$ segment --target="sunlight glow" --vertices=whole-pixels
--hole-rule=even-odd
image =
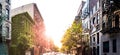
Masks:
[[[72,23],[77,13],[77,11],[79,7],[81,0],[14,0],[10,1],[12,2],[12,9],[17,7],[30,3],[34,3],[32,2],[37,3],[37,5],[42,16],[43,17],[46,28],[46,32],[47,36],[52,37],[54,41],[54,42],[57,46],[61,47],[61,43],[60,42],[63,35],[65,31]]]

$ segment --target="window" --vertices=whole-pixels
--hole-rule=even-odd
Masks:
[[[96,47],[93,47],[93,55],[96,55]]]
[[[90,45],[92,45],[92,37],[90,35]]]
[[[9,20],[9,9],[6,9],[7,20]]]
[[[93,16],[93,9],[91,11]]]
[[[5,33],[8,35],[6,35],[9,39],[9,27],[6,27],[7,31],[6,29],[7,32]]]
[[[115,18],[115,27],[119,28],[119,15],[116,15]]]
[[[2,43],[2,24],[0,27],[0,43]]]
[[[2,43],[2,37],[0,35],[0,43]]]
[[[112,49],[115,54],[117,51],[117,45],[116,40],[115,38],[112,42],[113,47],[112,45],[113,48]]]
[[[10,0],[6,0],[7,3],[10,4]]]
[[[98,25],[99,23],[99,19],[98,14],[96,16],[97,20],[96,21]]]
[[[107,42],[103,42],[103,51],[104,53],[109,52],[109,41],[105,41]]]
[[[103,18],[103,23],[106,23],[107,21],[107,15],[104,15]]]
[[[99,55],[99,46],[97,46],[97,55]]]
[[[93,15],[96,11],[95,6],[93,6]]]
[[[0,25],[0,35],[2,32],[2,25]]]
[[[0,17],[2,14],[2,5],[0,3]]]
[[[85,28],[88,28],[88,21],[85,25]]]
[[[95,16],[93,19],[93,24],[95,24]]]
[[[93,37],[93,41],[95,42],[95,37]]]
[[[94,17],[92,22],[95,28],[96,25],[97,27],[97,19]]]
[[[99,44],[99,33],[97,33],[97,44]]]
[[[95,5],[95,11],[97,11],[97,5]]]
[[[99,0],[97,3],[97,10],[99,7]]]

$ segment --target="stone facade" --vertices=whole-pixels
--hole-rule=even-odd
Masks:
[[[102,37],[101,37],[101,46],[102,48],[101,48],[101,55],[107,54],[107,55],[120,55],[120,52],[119,51],[120,51],[119,45],[120,46],[120,43],[119,42],[120,42],[120,33],[105,34],[105,35],[102,35]],[[108,52],[105,52],[105,51],[103,52],[103,47],[104,45],[103,44],[104,42],[108,42],[109,44],[108,45],[109,46],[109,51]],[[114,41],[115,41],[115,42]],[[113,44],[114,43],[114,44]],[[116,46],[116,47],[115,46]]]
[[[83,20],[83,26],[84,28],[86,25],[88,28],[87,32],[88,30],[90,40],[88,41],[90,41],[90,45],[92,49],[92,55],[106,55],[104,54],[109,55],[120,55],[120,53],[118,52],[120,52],[119,48],[120,44],[118,43],[120,40],[120,36],[119,38],[120,32],[119,34],[120,28],[119,30],[120,25],[118,24],[120,19],[119,20],[120,15],[120,11],[119,8],[120,10],[118,3],[119,5],[119,0],[115,1],[117,0],[111,1],[113,0],[87,0],[88,4],[89,4],[87,10],[88,8],[88,15],[84,14],[84,12],[83,12],[81,13],[83,14],[79,15]],[[86,31],[83,27],[83,31],[83,32]],[[86,22],[88,22],[87,26],[86,24]],[[85,7],[84,5],[83,10],[84,11],[84,7]]]
[[[11,39],[11,24],[10,11],[10,6],[11,8],[10,4],[10,0],[0,0],[0,55],[8,55],[8,46]]]
[[[101,48],[102,50],[101,43],[101,35],[102,35],[100,31],[101,30],[100,26],[101,20],[100,21],[101,17],[102,19],[101,14],[100,1],[99,0],[93,1],[95,0],[90,0],[91,3],[90,4],[93,2],[95,4],[91,5],[90,6],[90,34],[89,32],[90,36],[90,45],[92,49],[92,55],[101,55],[101,50],[102,52]]]

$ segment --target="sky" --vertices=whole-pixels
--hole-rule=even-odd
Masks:
[[[70,26],[74,20],[76,15],[77,15],[77,12],[81,2],[81,0],[11,0],[11,5],[12,9],[16,8],[23,5],[31,3],[36,3],[41,14],[44,20],[45,25],[46,29],[46,33],[48,37],[51,37],[54,41],[55,45],[56,45],[60,47],[61,47],[62,43],[61,45],[61,42],[60,42],[63,36],[63,35],[68,27],[70,27]]]

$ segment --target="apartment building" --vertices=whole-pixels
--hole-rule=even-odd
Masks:
[[[78,54],[82,55],[83,54],[88,55],[89,52],[89,55],[91,55],[89,50],[86,50],[86,48],[89,48],[89,38],[90,40],[89,35],[90,26],[88,25],[90,25],[89,20],[89,2],[87,1],[82,1],[77,12],[78,12],[76,17],[75,20],[77,20],[78,24],[81,20],[82,22],[82,29],[83,33],[82,31],[82,37],[81,42],[82,40],[82,45],[80,49],[82,49],[79,51],[82,51]],[[78,23],[78,21],[79,21],[79,22]],[[86,53],[86,51],[87,51],[87,52]]]
[[[102,52],[101,48],[102,49],[101,45],[102,47],[101,43],[101,39],[102,33],[99,31],[101,30],[100,25],[101,21],[99,20],[102,18],[101,15],[100,2],[100,0],[89,0],[89,5],[90,3],[89,7],[90,15],[89,20],[90,18],[89,22],[90,20],[90,34],[89,32],[90,38],[90,45],[92,49],[92,55],[101,55],[101,50]]]
[[[89,34],[88,33],[89,37],[90,46],[92,49],[92,55],[120,55],[119,51],[120,52],[119,48],[120,49],[118,46],[120,46],[119,42],[120,40],[120,36],[119,38],[120,34],[120,30],[119,26],[120,27],[119,23],[120,21],[119,16],[120,18],[120,5],[118,5],[120,2],[119,0],[87,0],[86,3],[86,5],[88,1],[89,6],[88,4],[87,6],[88,8],[86,9],[83,8],[86,7],[84,4],[84,6],[82,9],[82,11],[86,10],[84,11],[86,12],[81,12],[83,13],[79,15],[81,18],[83,22],[83,32],[87,30]],[[88,27],[87,29],[84,27]]]
[[[12,36],[11,40],[10,49],[9,47],[10,52],[9,50],[9,55],[25,55],[25,53],[29,52],[29,55],[32,53],[30,53],[32,49],[30,48],[32,47],[34,34],[33,35],[32,27],[34,24],[34,22],[31,17],[27,12],[23,12],[25,13],[16,14],[16,15],[12,17],[12,26],[11,24],[12,28],[12,32],[11,30],[12,35],[10,36]],[[27,44],[27,48],[26,46]],[[19,54],[20,53],[22,54]]]
[[[10,3],[11,5],[10,0],[0,0],[0,55],[8,55],[8,51],[9,43],[11,39],[11,24],[10,11]]]
[[[14,15],[20,14],[26,12],[29,14],[32,19],[34,23],[34,25],[32,27],[32,32],[35,34],[33,36],[34,42],[32,55],[39,55],[43,53],[44,51],[45,53],[46,46],[45,48],[46,43],[45,38],[46,38],[44,33],[45,31],[44,21],[42,17],[36,4],[35,3],[31,3],[31,4],[24,5],[20,7],[16,8],[11,11],[12,13],[11,12],[11,17],[16,16]]]
[[[102,0],[101,3],[102,10],[101,14],[102,12],[102,17],[101,24],[102,30],[101,31],[103,35],[101,37],[101,46],[102,44],[101,48],[102,46],[101,51],[102,49],[101,54],[104,55],[102,54],[111,55],[120,55],[120,46],[119,48],[120,44],[119,41],[120,43],[120,23],[119,25],[120,21],[120,7],[119,3],[120,5],[120,0]]]
[[[89,43],[88,44],[89,40],[88,42],[89,36],[88,37],[89,33],[89,28],[90,30],[89,23],[89,5],[88,7],[89,3],[87,0],[86,2],[81,10],[81,14],[82,24],[83,31],[82,35],[84,36],[83,41],[88,43],[85,44],[88,45]]]

